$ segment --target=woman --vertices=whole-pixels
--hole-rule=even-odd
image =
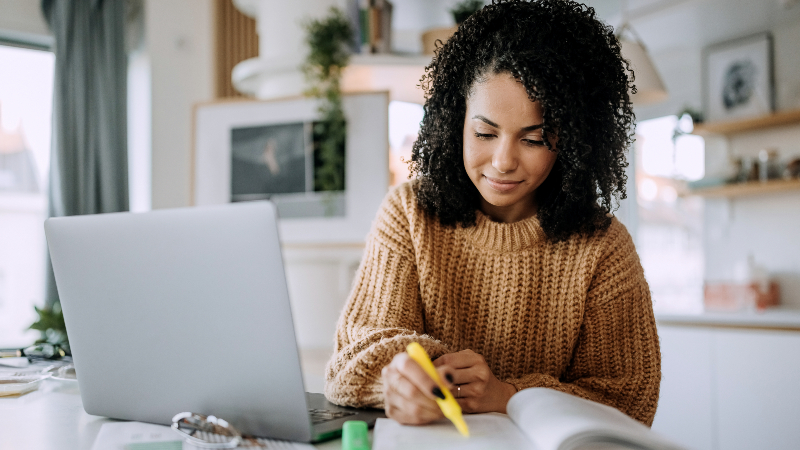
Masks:
[[[334,354],[327,368],[326,397],[339,405],[384,407],[388,416],[404,424],[424,424],[443,417],[434,400],[443,394],[403,350],[413,340],[424,346],[465,412],[504,412],[511,395],[527,387],[548,387],[614,407],[650,426],[656,410],[660,379],[660,353],[648,286],[630,235],[612,215],[613,199],[625,198],[625,150],[630,144],[633,119],[625,61],[612,29],[598,21],[592,9],[568,0],[496,1],[462,23],[455,35],[438,51],[422,81],[427,95],[425,114],[412,156],[414,179],[389,193],[378,214],[348,302],[339,320]]]

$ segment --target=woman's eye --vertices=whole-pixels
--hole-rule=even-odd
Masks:
[[[486,140],[494,136],[495,135],[475,132],[474,134],[476,138],[480,139],[481,140]]]
[[[545,145],[543,140],[523,139],[523,141],[526,145],[531,146],[541,146]]]

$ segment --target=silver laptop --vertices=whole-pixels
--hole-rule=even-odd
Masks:
[[[137,213],[120,213],[47,219],[45,229],[84,407],[89,414],[168,425],[175,414],[186,411],[222,417],[246,434],[312,443],[338,436],[345,420],[364,420],[371,424],[384,412],[339,407],[326,401],[323,395],[305,393],[282,259],[274,204],[266,201]]]

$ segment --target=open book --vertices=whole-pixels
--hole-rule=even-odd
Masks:
[[[678,450],[684,448],[670,442],[647,427],[614,408],[547,388],[533,388],[520,391],[511,398],[507,407],[508,415],[496,413],[465,415],[465,419],[470,429],[470,437],[466,438],[460,435],[453,425],[445,419],[433,424],[422,426],[404,426],[391,419],[378,419],[375,427],[373,450],[414,449],[464,449],[585,450],[605,450],[626,449],[649,450]]]

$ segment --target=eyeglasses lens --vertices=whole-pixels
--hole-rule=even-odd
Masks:
[[[191,414],[185,413],[177,416],[173,419],[173,429],[185,436],[183,439],[199,447],[208,448],[235,448],[241,441],[241,434],[223,420],[211,416],[207,417],[199,414]]]

